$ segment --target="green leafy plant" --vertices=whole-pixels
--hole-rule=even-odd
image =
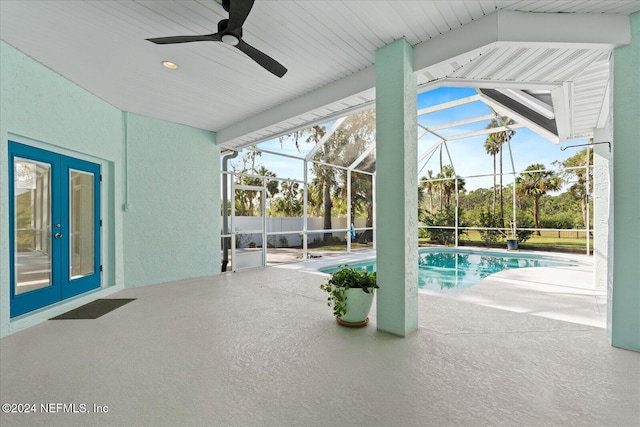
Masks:
[[[517,240],[522,243],[526,242],[533,234],[533,230],[530,229],[534,227],[533,221],[530,217],[526,216],[518,220],[518,226],[524,228],[528,228],[526,230],[519,228],[516,231]]]
[[[483,241],[486,246],[490,246],[496,243],[501,240],[504,236],[503,231],[495,229],[501,227],[499,215],[493,214],[488,208],[487,210],[483,210],[479,212],[478,226],[486,228],[479,231],[481,237]]]
[[[337,271],[333,272],[327,283],[320,285],[321,289],[329,293],[328,302],[328,306],[333,307],[334,316],[343,317],[347,312],[347,301],[346,290],[353,288],[360,288],[366,293],[370,293],[375,289],[379,288],[376,281],[376,272],[360,271],[347,265],[343,265]]]
[[[456,232],[455,227],[455,208],[448,208],[448,209],[431,213],[426,213],[422,221],[425,225],[429,226],[428,233],[432,243],[447,245],[453,245],[455,242],[455,236]],[[458,228],[458,238],[466,233],[462,228]],[[459,207],[458,214],[459,218],[462,218],[463,211]],[[460,221],[459,226],[464,227],[465,225],[463,221]],[[439,227],[449,227],[447,228],[437,228]]]

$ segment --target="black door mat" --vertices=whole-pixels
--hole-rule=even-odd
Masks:
[[[74,309],[55,317],[54,317],[49,320],[83,319],[96,319],[130,302],[135,300],[135,298],[129,298],[115,299],[107,298],[105,299],[99,299]]]

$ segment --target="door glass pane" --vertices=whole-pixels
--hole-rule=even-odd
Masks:
[[[262,266],[264,265],[264,245],[263,238],[264,218],[263,214],[264,210],[263,190],[259,189],[241,188],[236,188],[234,194],[235,209],[233,220],[233,224],[235,235],[235,249],[234,268],[238,269]]]
[[[15,218],[14,226],[15,246],[15,295],[46,287],[52,285],[51,272],[51,204],[50,200],[51,192],[51,168],[49,164],[15,157],[14,162],[14,196]]]
[[[94,175],[86,172],[70,169],[70,256],[71,263],[70,267],[71,271],[70,277],[73,279],[93,274],[95,269],[94,262]]]

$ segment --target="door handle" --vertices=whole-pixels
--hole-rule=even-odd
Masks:
[[[62,237],[63,235],[60,233],[55,233],[54,236],[54,238],[58,239]]]

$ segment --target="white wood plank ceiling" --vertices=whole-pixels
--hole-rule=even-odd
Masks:
[[[171,45],[154,45],[144,39],[171,35],[208,34],[216,31],[218,21],[228,16],[217,0],[177,1],[19,1],[1,0],[0,5],[0,38],[9,44],[118,108],[135,113],[218,132],[223,148],[238,148],[371,102],[376,92],[361,80],[370,77],[376,49],[403,37],[416,47],[500,11],[627,16],[640,10],[640,1],[513,1],[503,0],[427,1],[329,1],[257,0],[244,26],[244,40],[282,63],[290,71],[281,79],[273,76],[235,49],[220,43],[205,42]],[[608,49],[523,45],[491,47],[458,55],[417,71],[419,83],[426,84],[442,78],[515,82],[571,82],[577,99],[586,104],[583,110],[574,111],[572,137],[588,132],[600,109],[608,75]],[[324,96],[327,87],[348,88],[361,85],[363,90],[346,90],[344,96]],[[160,65],[161,60],[171,60],[179,65],[178,70],[167,70]],[[317,93],[313,102],[305,102]],[[268,115],[273,109],[280,115]]]

